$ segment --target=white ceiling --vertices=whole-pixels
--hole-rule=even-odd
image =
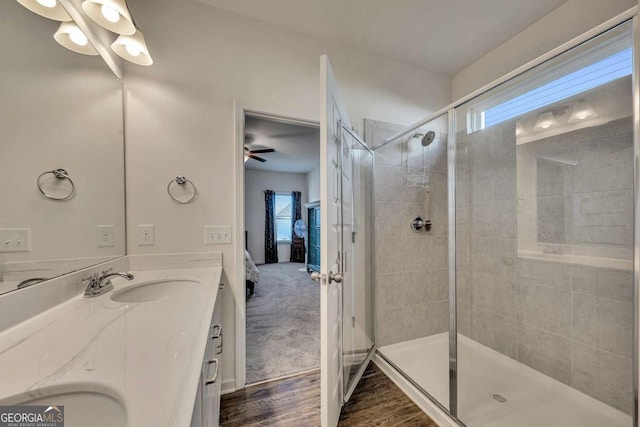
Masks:
[[[247,116],[245,120],[245,146],[252,150],[267,148],[273,148],[277,152],[259,154],[255,154],[267,160],[264,164],[251,158],[244,163],[247,169],[296,173],[306,173],[320,166],[320,132],[318,127],[308,127],[278,122],[255,117]]]
[[[565,0],[330,0],[196,0],[202,3],[245,16],[298,33],[312,36],[432,70],[449,74],[457,73],[562,4]]]

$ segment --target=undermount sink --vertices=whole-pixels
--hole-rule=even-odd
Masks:
[[[183,293],[188,287],[201,285],[198,281],[179,279],[170,279],[166,280],[160,280],[136,284],[115,292],[111,296],[111,300],[124,303],[133,302],[133,303],[154,301],[178,296]]]
[[[68,392],[59,392],[47,393],[43,396],[32,400],[28,395],[21,398],[8,399],[0,404],[5,405],[36,405],[43,406],[42,412],[52,413],[60,413],[60,407],[64,406],[64,427],[127,427],[127,413],[123,405],[116,399],[104,393],[88,391],[70,391]],[[41,394],[36,391],[29,394]]]

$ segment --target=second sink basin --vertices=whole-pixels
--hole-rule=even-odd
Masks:
[[[63,387],[54,387],[50,390],[39,390],[27,392],[22,396],[16,396],[0,402],[3,405],[37,405],[42,406],[42,413],[44,417],[49,412],[53,420],[64,419],[63,423],[67,427],[126,427],[128,423],[126,409],[117,399],[105,393],[86,390],[82,385],[71,385]],[[29,398],[29,394],[42,396],[37,398]],[[64,406],[64,413],[60,410],[60,406]],[[70,389],[62,392],[63,388]]]
[[[164,280],[159,280],[137,284],[131,286],[114,292],[111,296],[111,300],[124,303],[131,302],[137,303],[140,302],[146,302],[169,298],[180,295],[190,287],[200,285],[198,281],[183,279],[168,279]]]

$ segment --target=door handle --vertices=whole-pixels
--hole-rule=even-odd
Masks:
[[[206,386],[213,384],[217,381],[219,370],[219,364],[217,359],[213,359],[208,361],[207,366],[213,364],[215,364],[215,369],[214,374],[211,378],[206,378],[205,383]]]
[[[319,272],[314,271],[314,272],[311,273],[311,279],[314,281],[320,281],[321,276]]]
[[[341,283],[343,282],[343,274],[338,272],[338,273],[333,274],[331,271],[328,274],[328,281],[330,285],[332,282]]]
[[[216,354],[218,355],[222,353],[224,344],[223,337],[222,329],[221,329],[219,337],[220,338],[220,342],[218,346],[217,347]]]
[[[214,332],[213,333],[211,336],[211,340],[216,339],[220,338],[220,337],[222,333],[222,329],[221,325],[214,325],[212,328]]]

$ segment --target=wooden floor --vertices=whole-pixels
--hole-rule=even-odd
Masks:
[[[320,426],[320,385],[319,370],[285,379],[248,387],[243,390],[222,396],[221,409],[221,427],[244,426],[278,426],[307,427]],[[435,423],[424,413],[371,362],[365,372],[351,399],[342,410],[339,426],[409,426],[438,427]]]

